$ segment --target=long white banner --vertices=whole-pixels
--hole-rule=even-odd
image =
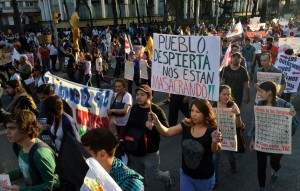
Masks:
[[[78,134],[83,135],[87,131],[91,129],[100,127],[109,128],[109,118],[107,114],[107,110],[110,106],[110,102],[113,94],[113,90],[99,89],[85,86],[80,84],[74,83],[64,79],[51,74],[48,71],[45,75],[46,82],[51,84],[54,89],[56,95],[60,96],[63,99],[69,104],[72,109],[74,118],[80,130]]]

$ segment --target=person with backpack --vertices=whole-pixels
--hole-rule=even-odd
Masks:
[[[31,111],[38,117],[39,113],[38,109],[33,99],[25,90],[23,86],[19,80],[11,80],[5,83],[5,89],[7,93],[7,94],[13,98],[6,110],[8,112],[13,113],[19,109],[27,109]]]
[[[262,106],[279,107],[290,108],[290,115],[293,117],[292,122],[292,136],[295,132],[295,130],[298,126],[299,121],[296,115],[296,112],[292,104],[278,97],[277,94],[276,84],[270,81],[266,81],[259,85],[259,91],[261,99],[257,105]],[[270,163],[273,170],[271,177],[271,181],[273,182],[277,181],[279,175],[279,171],[281,167],[280,162],[283,154],[271,153],[257,151],[257,172],[260,190],[262,191],[266,191],[265,185],[266,179],[267,158],[270,156]],[[250,151],[254,151],[255,139],[255,119],[252,123],[252,128],[248,135],[252,138],[250,144]],[[268,123],[270,126],[269,128],[275,128],[271,126],[271,124],[269,120]]]
[[[60,183],[58,176],[55,172],[56,165],[55,160],[55,155],[53,151],[46,145],[42,146],[37,145],[43,145],[43,142],[38,138],[37,138],[40,132],[40,126],[38,125],[36,117],[34,113],[28,110],[19,110],[5,119],[4,125],[6,128],[6,135],[9,142],[15,143],[19,146],[15,150],[18,157],[19,168],[17,171],[22,174],[26,184],[21,186],[17,185],[8,186],[4,187],[5,190],[14,191],[23,191],[27,190],[36,191],[48,191],[52,189],[54,190],[58,188]],[[8,172],[10,176],[13,174],[17,174],[16,170]]]
[[[147,129],[145,124],[147,120],[148,116],[148,112],[152,111],[152,112],[156,114],[164,126],[168,127],[168,122],[165,114],[162,109],[158,106],[152,103],[152,91],[149,86],[144,84],[140,86],[136,89],[136,101],[137,103],[132,106],[129,117],[125,129],[120,136],[120,144],[124,144],[126,152],[129,156],[129,167],[145,177],[144,182],[146,189],[151,190],[149,183],[147,186],[146,182],[155,182],[153,181],[158,180],[164,184],[165,190],[169,190],[172,186],[172,181],[168,170],[164,172],[159,169],[160,158],[159,149],[160,137],[159,132],[155,129],[151,130]]]

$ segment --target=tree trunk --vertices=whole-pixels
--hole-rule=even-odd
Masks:
[[[247,0],[246,11],[246,19],[248,15],[249,4],[250,6],[250,0]]]
[[[261,23],[265,23],[266,22],[266,18],[267,8],[268,0],[263,0],[262,5],[261,12],[260,13],[261,19]]]
[[[116,0],[112,0],[111,3],[113,15],[115,28],[116,26],[117,28],[118,23],[117,12],[116,4]]]
[[[194,5],[194,24],[198,26],[199,24],[199,12],[200,10],[199,11],[200,3],[199,1],[201,0],[195,0]]]
[[[140,21],[140,16],[139,9],[138,0],[135,0],[136,10],[137,11],[138,23],[142,23]]]
[[[76,4],[75,11],[76,12],[79,14],[80,0],[76,0]]]
[[[91,6],[90,8],[87,2],[88,1],[83,0],[82,2],[85,4],[89,12],[90,18],[91,27],[93,27],[93,20],[92,15]]]
[[[251,17],[252,17],[256,16],[256,12],[258,4],[258,0],[253,0],[253,7]]]
[[[65,20],[69,20],[70,18],[69,12],[66,2],[66,0],[63,0],[62,2],[65,10],[66,12],[67,19]]]
[[[178,13],[178,18],[176,14],[176,18],[177,26],[178,26],[182,24],[184,20],[184,1],[182,0],[180,2],[179,0],[179,4],[177,0],[176,2],[177,6],[176,7],[176,13]]]
[[[123,24],[123,20],[122,13],[121,4],[119,0],[118,2],[119,13],[119,17],[121,20],[121,24]]]
[[[287,13],[290,13],[290,2],[292,1],[288,0],[285,0],[286,3],[285,4],[283,7],[282,12],[283,15]]]
[[[187,4],[187,14],[186,12],[187,16],[187,19],[190,20],[191,19],[190,15],[191,9],[191,0],[186,0],[188,1]]]
[[[16,28],[18,33],[20,34],[24,34],[23,25],[21,21],[21,17],[18,7],[18,2],[16,0],[12,0],[12,5],[14,13],[13,19],[14,17],[14,22],[15,28]],[[14,33],[17,31],[13,32]]]
[[[167,24],[168,16],[167,2],[167,0],[164,0],[164,14],[163,23],[166,25]]]
[[[218,24],[219,14],[218,16],[219,12],[219,0],[215,0],[215,13],[216,21],[216,25],[218,25]]]
[[[147,16],[150,23],[151,21],[151,15],[149,9],[149,2],[148,1],[150,0],[146,0],[146,4]]]

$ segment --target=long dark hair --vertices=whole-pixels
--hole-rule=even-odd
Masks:
[[[268,81],[261,83],[259,86],[259,88],[267,92],[270,91],[271,91],[272,95],[272,100],[271,102],[272,106],[276,106],[277,105],[276,92],[277,92],[276,85],[275,83],[270,81]],[[265,101],[262,101],[262,104],[265,105],[267,104],[267,101],[263,100]]]
[[[198,110],[204,115],[204,126],[209,127],[217,127],[217,123],[215,117],[212,107],[208,100],[203,99],[199,99],[197,98],[192,101],[191,107],[191,109],[194,104]],[[184,121],[186,123],[190,126],[194,125],[191,119],[192,118],[185,118]]]
[[[55,131],[53,132],[57,132],[58,127],[60,120],[61,122],[63,111],[63,103],[62,99],[58,96],[56,95],[52,95],[47,98],[44,103],[45,110],[48,114],[53,115],[55,120],[54,127]]]

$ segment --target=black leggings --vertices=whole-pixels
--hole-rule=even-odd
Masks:
[[[268,153],[257,151],[257,173],[259,182],[259,186],[261,187],[265,187],[266,176],[267,160],[268,154],[270,157],[270,164],[273,170],[277,172],[281,167],[280,162],[281,159],[283,155],[281,154]]]

